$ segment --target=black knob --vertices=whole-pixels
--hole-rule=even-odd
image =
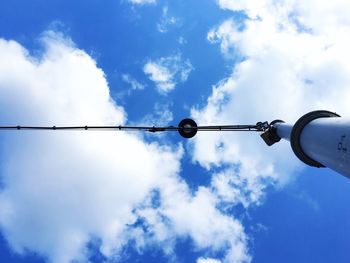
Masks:
[[[197,125],[195,121],[191,119],[187,118],[185,119],[183,119],[178,125],[179,129],[178,130],[180,135],[185,138],[191,138],[195,136],[197,132]]]

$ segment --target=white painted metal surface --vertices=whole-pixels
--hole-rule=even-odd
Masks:
[[[313,120],[304,126],[300,132],[299,143],[303,152],[309,157],[319,163],[349,178],[350,178],[350,119],[344,119],[340,117],[322,117]],[[291,136],[293,128],[293,125],[282,123],[277,123],[274,125],[277,135],[283,139],[290,141],[296,139]]]
[[[284,139],[290,141],[290,137],[293,126],[293,125],[285,123],[278,123],[274,124],[274,126],[276,129],[277,135],[282,139]]]
[[[322,164],[350,178],[350,120],[345,120],[341,118],[321,118],[313,121],[306,125],[301,134],[300,141],[302,149],[308,156]]]

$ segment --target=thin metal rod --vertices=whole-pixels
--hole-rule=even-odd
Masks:
[[[167,126],[163,127],[151,126],[123,126],[118,126],[0,126],[0,130],[94,130],[109,131],[107,130],[117,131],[128,130],[156,132],[167,131],[191,130],[204,131],[263,131],[265,127],[258,125],[227,125],[207,126],[189,127]]]

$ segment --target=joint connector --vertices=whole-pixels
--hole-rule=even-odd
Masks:
[[[271,127],[266,130],[260,135],[261,137],[268,146],[271,146],[276,143],[280,141],[282,139],[277,135],[276,130],[276,128],[271,126]]]

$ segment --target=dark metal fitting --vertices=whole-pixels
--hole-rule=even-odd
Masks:
[[[340,117],[341,116],[337,114],[329,111],[321,110],[316,110],[318,111],[313,111],[306,114],[301,117],[294,125],[291,132],[290,140],[292,149],[295,154],[301,161],[310,166],[319,168],[322,167],[326,167],[317,161],[311,158],[303,151],[300,140],[302,132],[305,126],[307,125],[314,120],[320,118],[336,117]]]

